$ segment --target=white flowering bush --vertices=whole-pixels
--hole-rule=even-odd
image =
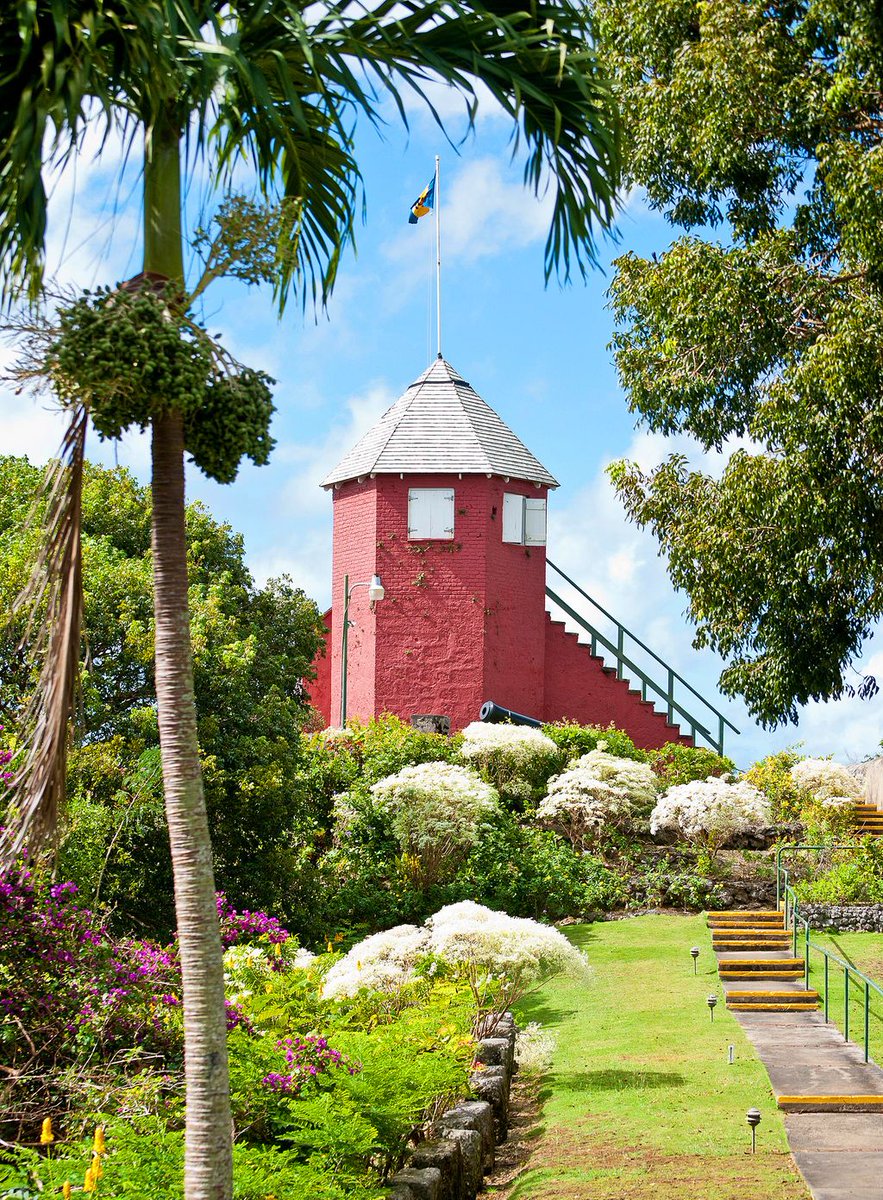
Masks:
[[[861,783],[842,765],[827,759],[808,758],[795,763],[791,769],[791,776],[797,784],[811,793],[815,799],[821,803],[841,807],[846,804],[853,805],[861,799],[862,793]]]
[[[391,829],[402,851],[404,865],[417,883],[425,887],[450,875],[478,839],[480,830],[499,810],[499,798],[495,789],[466,768],[443,762],[433,762],[406,767],[372,786],[371,793],[378,805],[389,817]]]
[[[557,1042],[555,1036],[547,1031],[538,1022],[531,1022],[517,1030],[515,1045],[515,1060],[522,1071],[532,1074],[543,1074],[550,1069]]]
[[[476,721],[464,728],[460,755],[469,765],[480,771],[497,789],[500,794],[517,801],[529,801],[535,789],[543,786],[550,775],[561,764],[561,752],[553,740],[538,728],[501,723],[495,724]]]
[[[322,993],[327,998],[356,995],[362,988],[394,995],[425,974],[436,974],[441,969],[468,983],[476,1008],[476,1026],[489,1013],[503,1012],[527,992],[558,973],[585,978],[589,971],[585,955],[555,929],[528,919],[514,918],[467,900],[440,910],[421,927],[406,924],[369,937],[358,943],[328,971]]]
[[[323,987],[323,995],[327,998],[354,996],[362,989],[387,993],[396,993],[415,978],[417,963],[428,954],[428,932],[426,928],[409,925],[401,925],[370,936],[358,943],[327,972]]]
[[[650,819],[650,831],[654,834],[664,829],[673,830],[687,840],[700,845],[711,861],[723,844],[737,833],[770,824],[772,809],[767,798],[756,788],[745,782],[731,782],[722,778],[710,778],[702,781],[694,781],[669,788],[657,802]]]
[[[582,756],[566,771],[549,781],[547,793],[537,809],[537,818],[542,824],[563,836],[577,849],[584,850],[598,839],[602,831],[628,824],[647,812],[654,802],[657,792],[656,777],[649,764],[608,754],[603,749],[596,749]]]
[[[558,930],[527,918],[516,918],[470,901],[465,901],[444,907],[426,922],[429,932],[428,949],[469,983],[478,1013],[506,1011],[521,997],[553,976],[561,974],[577,977],[587,977],[589,969],[586,957]]]
[[[805,823],[808,835],[813,841],[832,836],[836,838],[849,835],[855,824],[855,806],[862,796],[862,784],[842,765],[827,759],[809,758],[796,762],[791,768],[791,777],[809,798],[801,805],[800,819]]]

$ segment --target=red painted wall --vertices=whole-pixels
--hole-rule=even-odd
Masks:
[[[676,727],[668,725],[665,715],[656,712],[651,703],[642,701],[640,693],[631,691],[627,680],[617,680],[614,674],[608,674],[600,657],[592,656],[588,647],[579,643],[576,634],[566,632],[563,622],[554,621],[546,613],[545,624],[545,707],[543,716],[546,721],[572,719],[582,724],[607,725],[611,723],[626,731],[638,747],[646,749],[657,748],[670,741],[679,741],[686,746],[694,744],[690,738],[680,734]]]
[[[377,571],[376,524],[376,489],[374,480],[348,482],[333,490],[333,548],[332,581],[333,636],[331,662],[331,725],[340,724],[341,704],[341,633],[343,628],[344,580],[348,573],[351,588],[354,583],[367,583]],[[369,605],[366,586],[352,589],[349,611],[350,626],[348,634],[348,691],[347,716],[370,717],[376,713],[374,679],[376,618]]]
[[[321,647],[313,663],[316,678],[303,681],[311,704],[322,717],[326,726],[331,726],[331,666],[333,646],[333,610],[330,609],[322,616],[326,631],[323,638],[324,654]]]

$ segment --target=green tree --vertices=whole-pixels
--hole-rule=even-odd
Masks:
[[[603,55],[624,113],[625,174],[684,234],[658,259],[627,254],[619,260],[610,298],[619,326],[613,342],[619,374],[633,410],[651,430],[691,435],[704,450],[736,447],[721,475],[695,470],[677,453],[649,474],[626,462],[613,465],[612,478],[632,520],[655,531],[675,585],[687,593],[698,646],[711,646],[729,660],[719,682],[724,693],[741,696],[765,726],[796,719],[798,706],[850,691],[856,657],[883,608],[883,356],[883,242],[879,235],[883,210],[883,24],[872,0],[714,0],[601,0],[596,9]],[[858,690],[871,695],[875,681],[866,679]],[[720,228],[720,242],[698,234]]]
[[[172,349],[157,317],[167,315],[185,342],[187,294],[183,263],[182,173],[192,161],[183,151],[202,152],[214,183],[222,184],[230,167],[244,157],[254,164],[258,193],[288,199],[276,224],[279,234],[270,272],[281,305],[287,294],[328,296],[342,249],[350,239],[360,189],[351,131],[356,114],[378,122],[377,96],[391,96],[404,120],[402,93],[438,78],[463,94],[473,116],[478,81],[505,107],[527,147],[526,180],[538,191],[550,177],[555,197],[546,268],[593,261],[593,231],[611,221],[618,160],[613,107],[590,46],[586,17],[577,6],[538,0],[520,9],[503,0],[442,0],[428,4],[387,0],[367,9],[337,0],[323,6],[280,0],[258,5],[210,0],[186,5],[167,0],[17,0],[0,15],[0,253],[5,294],[40,288],[46,201],[42,175],[46,145],[62,160],[73,153],[88,112],[143,139],[144,273],[140,282],[104,306],[137,341],[142,326],[153,328],[153,344]],[[68,388],[108,430],[133,422],[152,429],[152,522],[156,681],[165,803],[170,833],[184,990],[187,1108],[185,1190],[189,1200],[230,1196],[232,1172],[221,949],[214,909],[214,878],[199,762],[188,615],[184,503],[184,451],[194,432],[189,418],[208,407],[197,451],[232,431],[239,433],[237,450],[266,458],[267,442],[242,410],[262,407],[261,379],[250,378],[244,392],[212,380],[202,342],[191,325],[192,342],[169,356],[169,372],[130,355],[123,362],[145,381],[138,403],[123,414],[115,396]],[[78,476],[73,468],[69,496],[53,529],[69,533],[59,562],[73,592],[77,583]],[[56,653],[43,720],[61,713],[74,669],[70,640],[65,653]],[[57,590],[53,626],[76,630],[77,602]],[[191,294],[236,257],[219,251]],[[75,420],[67,449],[79,459],[86,423]],[[42,776],[57,790],[62,752]]]
[[[310,711],[302,682],[318,649],[321,618],[316,605],[284,578],[257,589],[245,564],[242,538],[196,503],[186,509],[189,591],[199,740],[210,828],[218,871],[230,900],[239,907],[285,909],[291,831],[310,821],[298,781],[301,764],[299,731]],[[128,472],[85,465],[83,490],[84,632],[89,654],[80,671],[81,698],[68,770],[69,818],[63,830],[62,867],[88,895],[97,888],[119,922],[168,937],[174,929],[169,853],[158,770],[150,537],[150,495]],[[0,611],[8,611],[27,577],[39,538],[26,519],[44,472],[20,458],[0,457]],[[0,721],[14,729],[34,683],[32,663],[20,653],[24,615],[0,632],[0,660],[11,666],[0,678]]]

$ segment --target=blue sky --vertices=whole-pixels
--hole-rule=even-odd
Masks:
[[[522,188],[520,162],[511,160],[508,122],[491,104],[480,107],[476,131],[455,152],[416,103],[407,135],[391,122],[383,139],[366,129],[357,143],[367,194],[367,222],[357,230],[357,253],[346,254],[328,312],[315,321],[291,304],[280,323],[269,295],[224,280],[204,295],[203,316],[240,360],[276,377],[275,451],[267,468],[244,467],[235,485],[221,488],[190,468],[187,491],[244,534],[249,565],[259,581],[286,571],[324,607],[330,592],[331,500],[318,486],[321,478],[426,366],[435,354],[433,218],[408,225],[408,207],[432,175],[435,153],[441,154],[443,353],[562,483],[550,501],[549,556],[728,714],[743,733],[727,742],[738,764],[802,740],[805,751],[850,761],[877,750],[881,699],[808,706],[798,724],[768,734],[757,727],[740,704],[717,697],[715,683],[722,664],[710,652],[693,652],[683,597],[674,594],[651,537],[626,524],[603,470],[612,459],[626,455],[650,466],[676,447],[671,441],[636,430],[617,382],[608,347],[613,325],[605,304],[613,257],[628,250],[644,255],[665,249],[675,232],[635,194],[622,205],[617,242],[602,241],[599,254],[605,269],[567,287],[543,283],[543,255],[550,205]],[[74,169],[55,182],[49,233],[49,272],[62,283],[90,286],[127,279],[141,267],[137,162],[120,178],[119,159],[112,151],[97,164],[89,137]],[[47,400],[35,401],[0,391],[4,451],[44,462],[60,440],[60,423]],[[91,440],[90,457],[127,466],[146,482],[149,456],[145,438],[131,435],[116,447]],[[456,141],[463,128],[461,101],[439,90],[437,99]],[[883,675],[883,655],[869,645],[864,667]],[[199,181],[188,199],[192,214],[208,202]]]

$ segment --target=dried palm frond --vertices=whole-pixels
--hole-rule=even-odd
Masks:
[[[78,685],[83,605],[81,547],[81,514],[84,454],[88,414],[83,405],[71,409],[71,418],[57,458],[50,464],[28,521],[35,522],[44,506],[42,547],[26,585],[13,605],[13,613],[26,612],[28,619],[22,643],[39,666],[39,677],[22,717],[21,740],[24,747],[9,787],[10,801],[1,859],[11,861],[26,847],[32,850],[54,838],[64,801],[70,725]]]

